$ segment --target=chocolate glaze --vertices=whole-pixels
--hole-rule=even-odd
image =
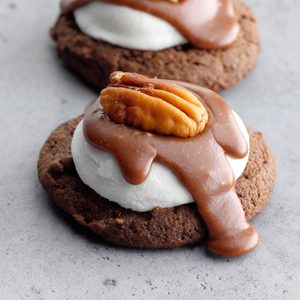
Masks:
[[[90,104],[86,109],[84,120],[84,134],[87,141],[93,146],[102,150],[111,152],[117,160],[124,177],[130,184],[140,184],[146,179],[150,171],[153,159],[165,165],[175,173],[191,194],[197,206],[199,212],[208,227],[210,238],[208,242],[208,249],[217,254],[235,256],[244,254],[255,248],[259,239],[258,235],[255,229],[247,223],[241,203],[235,191],[235,179],[231,168],[226,158],[225,153],[238,158],[244,157],[248,151],[246,142],[235,121],[230,108],[220,96],[210,90],[193,85],[179,82],[173,82],[191,90],[199,96],[209,113],[209,121],[203,133],[191,138],[182,138],[152,134],[112,122],[103,113],[98,100]]]
[[[182,1],[176,4],[166,1],[140,0],[103,0],[109,2],[120,5],[126,6],[152,14],[170,23],[182,33],[190,43],[199,48],[214,49],[224,48],[230,46],[237,38],[239,31],[239,25],[235,16],[233,7],[232,0],[190,0]],[[61,0],[61,7],[63,13],[69,12],[88,4],[97,0]]]

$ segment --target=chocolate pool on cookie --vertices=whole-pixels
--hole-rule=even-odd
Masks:
[[[56,202],[79,223],[89,228],[106,240],[121,246],[148,248],[172,248],[195,243],[206,238],[208,249],[216,254],[233,256],[242,255],[252,250],[257,246],[259,239],[258,231],[248,223],[267,203],[271,195],[275,179],[275,165],[274,160],[260,133],[256,133],[246,127],[239,117],[218,94],[205,88],[183,82],[152,79],[142,75],[131,73],[116,72],[111,75],[109,86],[102,91],[99,98],[87,105],[84,116],[69,121],[56,129],[50,136],[42,148],[38,164],[39,177],[42,184]]]
[[[216,90],[225,89],[238,82],[249,73],[254,66],[259,52],[259,40],[255,18],[252,13],[250,8],[240,0],[203,0],[193,1],[189,0],[175,1],[163,0],[159,1],[147,0],[111,0],[107,1],[93,0],[61,0],[61,13],[55,25],[50,32],[56,42],[58,54],[67,65],[89,83],[97,88],[106,86],[109,73],[118,70],[143,73],[149,76],[186,81]]]

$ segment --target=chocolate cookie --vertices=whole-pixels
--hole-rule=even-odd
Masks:
[[[237,83],[249,73],[255,65],[259,52],[259,37],[255,18],[250,8],[245,4],[239,0],[234,0],[235,11],[240,23],[241,29],[238,39],[227,50],[209,50],[197,49],[189,44],[175,47],[156,52],[150,51],[146,51],[130,50],[122,48],[97,40],[92,39],[80,31],[75,22],[72,14],[61,15],[51,31],[51,35],[56,42],[58,54],[68,67],[78,74],[87,82],[98,89],[105,86],[110,73],[117,70],[141,73],[153,77],[157,77],[182,81],[186,81],[210,88],[216,91],[225,89]]]
[[[77,222],[93,231],[105,240],[121,246],[147,248],[174,248],[190,244],[194,244],[205,238],[207,229],[204,223],[201,219],[194,204],[183,205],[173,208],[156,208],[150,212],[140,213],[125,209],[114,203],[102,198],[81,181],[75,169],[70,150],[71,141],[74,130],[82,117],[78,117],[63,124],[53,131],[41,150],[38,166],[38,172],[40,180],[43,186],[52,197],[55,202],[69,214],[73,216]],[[271,195],[275,181],[275,162],[270,150],[263,140],[262,134],[249,129],[251,149],[248,165],[243,174],[237,181],[236,190],[244,209],[247,220],[251,219],[266,206]]]

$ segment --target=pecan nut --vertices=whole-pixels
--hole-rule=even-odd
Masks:
[[[104,111],[114,122],[130,126],[150,132],[181,137],[192,137],[203,131],[208,120],[208,115],[206,110],[197,97],[191,92],[185,89],[158,79],[151,79],[139,74],[118,72],[114,72],[111,76],[111,84],[100,93],[100,102],[103,107]]]

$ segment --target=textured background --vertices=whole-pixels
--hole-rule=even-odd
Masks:
[[[278,160],[278,178],[271,204],[253,222],[261,236],[261,243],[255,252],[240,258],[213,258],[207,255],[203,247],[186,248],[172,251],[145,251],[116,248],[102,243],[77,226],[57,208],[52,203],[40,186],[36,174],[36,163],[40,147],[52,129],[62,122],[81,113],[85,104],[96,95],[62,67],[55,54],[53,44],[48,35],[48,30],[56,18],[58,11],[57,1],[35,0],[0,0],[0,226],[0,299],[210,299],[299,299],[300,239],[299,227],[300,161],[300,41],[299,37],[300,23],[300,0],[249,0],[258,16],[262,41],[262,52],[256,69],[245,81],[223,94],[233,107],[253,128],[263,131]]]

